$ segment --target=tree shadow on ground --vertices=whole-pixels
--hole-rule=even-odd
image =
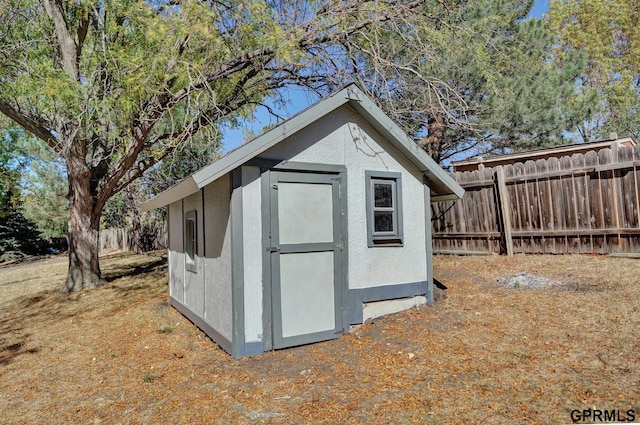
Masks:
[[[145,264],[127,265],[120,266],[106,270],[103,276],[104,280],[109,283],[127,277],[135,277],[139,275],[155,272],[166,267],[167,257],[166,255],[161,255]]]
[[[12,359],[18,356],[28,354],[34,354],[39,352],[41,350],[38,348],[25,348],[26,341],[19,341],[13,344],[5,345],[0,345],[0,365],[3,366],[9,364]]]
[[[146,299],[166,291],[166,254],[154,254],[134,257],[130,254],[125,257],[106,258],[104,270],[106,284],[100,287],[67,294],[54,290],[44,290],[16,298],[5,303],[0,311],[0,366],[6,365],[23,355],[37,353],[41,348],[36,345],[36,339],[31,336],[37,333],[46,333],[49,325],[63,321],[75,322],[75,318],[92,317],[98,314],[105,317],[116,314],[127,308],[133,300]],[[74,322],[73,326],[81,326]]]

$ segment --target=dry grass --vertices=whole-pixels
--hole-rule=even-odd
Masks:
[[[38,285],[19,297],[15,291],[0,292],[0,423],[103,423],[107,424],[290,423],[570,423],[570,410],[590,408],[633,410],[640,415],[640,287],[637,260],[591,256],[435,257],[435,275],[449,287],[446,299],[436,304],[386,317],[365,325],[338,340],[270,353],[238,361],[229,357],[166,303],[166,260],[159,254],[144,256],[120,255],[103,259],[103,271],[111,283],[105,287],[67,296],[50,289],[40,290]],[[506,277],[521,271],[570,282],[565,288],[509,289],[495,284],[496,277]],[[26,284],[27,274],[0,268],[0,288]],[[47,282],[61,284],[64,267],[33,265]]]

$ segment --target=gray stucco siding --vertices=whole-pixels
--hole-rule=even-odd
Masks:
[[[183,245],[184,241],[182,219],[183,221],[182,201],[178,201],[168,206],[168,216],[169,224],[168,229],[169,235],[169,244],[168,251],[169,295],[180,302],[184,304],[184,274],[185,270],[184,259],[184,250]]]
[[[345,133],[348,129],[344,126],[349,122],[346,111],[355,114],[352,109],[347,106],[343,106],[305,128],[261,154],[261,158],[286,159],[292,161],[325,164],[345,165],[345,149],[343,141],[347,139]]]
[[[232,291],[232,262],[230,208],[231,180],[230,175],[226,175],[203,188],[204,204],[204,255],[202,259],[203,266],[204,288],[203,294],[204,312],[201,316],[207,324],[228,340],[232,339],[233,330]]]
[[[197,315],[203,317],[204,313],[204,263],[202,258],[204,253],[203,213],[202,204],[202,192],[198,192],[183,199],[183,224],[184,222],[184,215],[191,211],[195,211],[196,215],[197,249],[197,253],[195,257],[195,271],[185,270],[184,279],[184,305]]]
[[[398,152],[392,145],[357,114],[352,114],[348,134],[357,134],[352,143],[345,143],[346,149],[345,156],[351,159],[348,169],[349,187],[349,266],[349,280],[351,288],[361,288],[427,280],[425,241],[426,232],[431,230],[425,228],[424,191],[422,172],[405,157]],[[403,231],[402,246],[369,246],[366,222],[366,171],[373,172],[378,171],[399,173],[402,180],[402,204],[400,208],[402,213]]]
[[[245,339],[246,343],[263,341],[263,294],[262,271],[262,210],[261,187],[261,173],[259,167],[242,166],[242,200],[243,210],[242,214],[243,230],[243,259],[244,313]]]
[[[424,190],[422,173],[414,164],[397,150],[364,119],[346,104],[265,152],[262,157],[302,162],[342,165],[347,167],[348,193],[348,279],[350,288],[362,288],[427,280],[426,251],[426,231],[431,230],[425,228]],[[403,246],[393,246],[369,247],[367,241],[366,208],[366,171],[396,172],[401,174],[402,180]]]

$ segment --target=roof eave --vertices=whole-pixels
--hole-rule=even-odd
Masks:
[[[194,193],[198,192],[200,188],[192,177],[188,177],[176,185],[166,190],[149,200],[139,205],[141,210],[146,211],[166,206]]]
[[[192,176],[199,187],[203,187],[229,172],[301,130],[311,123],[323,117],[349,101],[348,97],[340,96],[341,91],[328,97],[303,111],[248,143],[240,146],[215,162],[197,172]]]
[[[420,168],[421,172],[428,178],[433,195],[432,199],[436,200],[436,197],[447,197],[447,199],[458,199],[462,197],[464,193],[464,189],[444,170],[416,143],[411,139],[372,101],[368,98],[363,96],[362,91],[358,90],[351,95],[349,104],[369,122],[377,131],[390,140],[396,141],[394,144],[399,151]]]
[[[348,103],[359,113],[379,132],[393,142],[397,149],[419,168],[429,180],[431,189],[435,196],[443,196],[459,198],[463,195],[464,191],[426,152],[405,134],[383,111],[356,86],[352,84],[315,104],[250,142],[235,149],[215,162],[203,168],[177,185],[167,190],[141,205],[142,210],[149,210],[167,205],[195,192],[287,138],[340,107]]]

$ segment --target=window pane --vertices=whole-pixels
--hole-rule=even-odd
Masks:
[[[393,207],[392,192],[392,183],[374,183],[374,207]]]
[[[186,248],[186,253],[189,260],[193,260],[195,253],[195,220],[191,219],[187,219],[186,224],[186,239],[187,243]]]
[[[394,232],[393,219],[393,212],[380,211],[376,211],[374,214],[374,232]]]

